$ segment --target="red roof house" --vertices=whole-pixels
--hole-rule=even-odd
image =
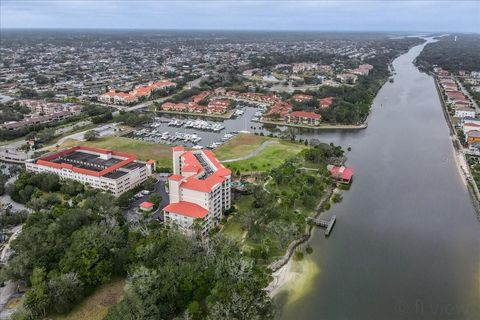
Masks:
[[[323,109],[324,108],[328,108],[332,105],[333,101],[333,97],[326,97],[319,100],[319,107]]]
[[[332,178],[348,184],[350,183],[354,173],[352,168],[351,167],[337,166],[329,166],[327,167],[331,174]]]
[[[153,210],[154,204],[150,202],[146,201],[144,202],[142,202],[139,207],[140,209],[140,210],[148,212]]]
[[[321,120],[321,115],[313,112],[297,111],[296,111],[289,113],[286,117],[286,121],[289,123],[304,124],[312,126],[317,126],[320,124]]]

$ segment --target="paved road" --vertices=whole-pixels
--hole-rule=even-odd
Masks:
[[[12,206],[11,210],[15,212],[16,211],[18,211],[25,210],[30,212],[31,210],[23,205],[12,200],[10,196],[6,192],[4,195],[0,196],[0,203],[9,204],[13,205]],[[14,183],[18,177],[19,176],[12,176],[14,177],[10,177],[7,181],[6,184]]]
[[[0,319],[3,319],[4,309],[5,306],[8,302],[11,297],[15,292],[16,291],[17,283],[15,282],[9,281],[5,283],[5,286],[0,288]]]
[[[239,161],[246,160],[257,155],[258,154],[262,151],[268,146],[274,144],[278,144],[278,141],[265,141],[258,147],[253,151],[247,155],[241,157],[224,160],[222,160],[223,163],[234,162]]]
[[[93,129],[90,129],[79,132],[63,137],[56,142],[56,143],[51,145],[45,146],[38,150],[44,151],[48,150],[58,145],[62,145],[65,141],[70,140],[85,141],[84,137],[85,133]],[[115,134],[115,129],[117,129],[117,123],[113,123],[115,124],[110,124],[101,126],[94,129],[93,130],[97,131],[98,136],[101,137],[111,136]]]
[[[5,311],[4,308],[12,296],[16,291],[17,283],[12,281],[7,281],[4,286],[0,288],[0,319],[9,319],[14,310]],[[0,259],[1,263],[6,263],[11,255],[10,245],[13,240],[16,239],[21,232],[22,228],[22,225],[12,228],[12,235],[7,243],[1,253]]]
[[[13,227],[11,231],[12,233],[11,237],[9,238],[8,242],[3,249],[0,255],[0,263],[6,263],[8,260],[12,252],[11,253],[10,246],[12,241],[16,239],[21,232],[22,230],[22,225],[18,225],[18,226]]]
[[[13,141],[0,147],[3,150],[7,150],[10,154],[14,153],[18,155],[18,159],[22,161],[29,158],[33,155],[34,151],[24,152],[18,149],[23,145],[27,143],[26,139],[22,139],[15,141]],[[56,129],[55,135],[60,135],[76,129],[87,125],[91,124],[91,120],[83,120],[66,126],[61,128]],[[70,135],[70,136],[62,138],[54,145],[60,144],[66,139],[73,136],[81,135],[83,138],[83,133],[87,131],[83,131],[83,132]],[[44,151],[46,147],[39,149]],[[3,153],[0,149],[0,155]]]
[[[137,210],[139,206],[142,202],[147,201],[149,196],[153,193],[157,193],[162,197],[162,201],[159,207],[161,209],[165,207],[169,203],[169,198],[165,188],[167,178],[163,176],[157,175],[158,181],[155,185],[155,188],[150,195],[145,195],[141,198],[134,200],[131,204],[125,211],[126,219],[130,222],[138,220],[138,215]],[[155,214],[154,218],[160,217],[160,210]]]

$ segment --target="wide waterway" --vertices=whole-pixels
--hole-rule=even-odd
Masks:
[[[337,214],[337,224],[330,238],[325,239],[322,232],[316,232],[310,242],[314,252],[306,258],[320,270],[307,284],[308,289],[301,298],[285,303],[280,318],[285,319],[347,319],[389,320],[400,319],[480,319],[480,227],[465,184],[458,170],[449,133],[432,77],[417,70],[412,62],[424,47],[420,44],[395,60],[393,64],[396,72],[393,83],[386,83],[376,97],[367,129],[356,131],[328,132],[316,134],[323,141],[336,143],[345,147],[352,146],[352,151],[347,153],[348,161],[356,170],[352,189],[343,193],[343,201],[333,206],[325,215]]]

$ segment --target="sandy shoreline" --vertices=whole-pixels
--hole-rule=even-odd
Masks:
[[[457,132],[453,125],[451,117],[447,109],[445,100],[441,89],[438,83],[437,79],[435,75],[428,74],[433,77],[436,89],[440,100],[443,113],[447,124],[449,128],[451,141],[453,146],[452,150],[457,167],[459,173],[462,178],[463,182],[466,186],[470,196],[478,219],[480,219],[480,193],[471,173],[470,168],[467,162],[463,147],[462,146],[457,135]]]
[[[273,278],[272,282],[268,285],[266,289],[270,298],[274,297],[286,283],[292,280],[292,276],[293,276],[291,272],[292,259],[288,259],[290,260],[286,264],[276,271],[271,274]]]
[[[302,260],[298,261],[293,259],[290,259],[287,264],[282,267],[272,274],[274,279],[267,288],[269,297],[273,298],[281,293],[288,293],[286,304],[291,303],[300,299],[309,293],[313,288],[315,283],[314,279],[320,274],[320,269],[316,262],[309,258],[309,256],[305,256]]]
[[[452,151],[458,172],[462,179],[461,179],[465,186],[467,186],[467,179],[468,181],[467,175],[468,169],[467,164],[465,158],[462,153],[458,151],[454,148],[452,148]],[[453,136],[451,136],[452,144],[455,144],[455,139],[457,139]]]

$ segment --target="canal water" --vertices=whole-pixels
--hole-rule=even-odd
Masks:
[[[480,228],[466,187],[458,171],[448,130],[432,77],[418,71],[412,63],[423,48],[421,44],[395,60],[393,64],[396,72],[393,83],[386,83],[376,97],[368,128],[364,130],[320,133],[316,136],[323,141],[352,147],[352,151],[347,153],[348,163],[355,168],[354,182],[350,190],[343,193],[343,201],[333,206],[326,215],[337,215],[337,223],[331,236],[326,240],[321,232],[315,232],[310,244],[314,251],[307,259],[318,267],[319,271],[308,284],[309,290],[299,299],[285,303],[279,317],[283,319],[346,319],[367,320],[424,319],[480,319]]]

